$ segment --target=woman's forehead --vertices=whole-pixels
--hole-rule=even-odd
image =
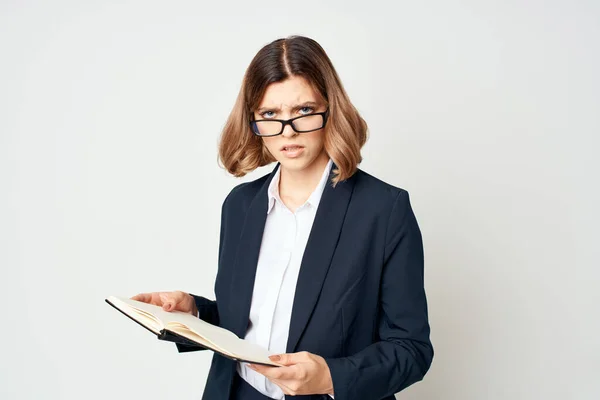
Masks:
[[[290,109],[306,103],[318,104],[320,101],[320,97],[306,79],[302,77],[295,76],[280,82],[275,82],[268,85],[262,98],[257,108]]]

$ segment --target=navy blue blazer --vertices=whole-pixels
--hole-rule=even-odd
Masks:
[[[333,187],[330,180],[323,192],[301,263],[293,304],[286,353],[306,351],[323,356],[330,368],[336,400],[394,400],[394,394],[423,378],[431,365],[434,353],[431,341],[424,281],[424,263],[422,237],[406,190],[392,186],[358,169],[353,176]],[[193,294],[202,319],[230,330],[244,338],[249,322],[249,314],[259,251],[266,219],[268,201],[267,188],[279,164],[270,173],[252,182],[242,183],[234,188],[226,198],[222,207],[218,268],[215,284],[215,301]],[[236,362],[214,352],[202,400],[228,400],[236,368]],[[331,399],[326,394],[300,396],[286,395],[286,399]],[[178,352],[201,350],[205,348],[177,344]]]

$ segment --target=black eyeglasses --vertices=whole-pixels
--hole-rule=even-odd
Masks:
[[[304,133],[321,129],[325,126],[329,113],[329,107],[326,111],[318,113],[314,113],[300,116],[286,120],[272,119],[254,120],[250,120],[250,125],[254,134],[261,137],[276,136],[282,134],[285,126],[289,124],[295,132]]]

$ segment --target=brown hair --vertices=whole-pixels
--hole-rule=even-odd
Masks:
[[[321,46],[315,40],[302,36],[290,36],[272,42],[260,49],[246,70],[237,99],[222,132],[219,145],[219,158],[225,169],[235,176],[240,177],[260,167],[276,161],[264,145],[261,138],[252,133],[249,123],[250,117],[259,104],[269,84],[282,81],[292,76],[300,76],[306,79],[329,107],[329,117],[324,129],[324,143],[325,151],[337,166],[333,180],[334,184],[351,176],[355,173],[362,158],[360,151],[367,139],[367,125],[351,102],[329,58]]]

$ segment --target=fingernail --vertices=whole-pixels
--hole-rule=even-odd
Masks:
[[[274,361],[279,361],[281,357],[278,355],[272,355],[268,357],[270,358],[270,359]]]

